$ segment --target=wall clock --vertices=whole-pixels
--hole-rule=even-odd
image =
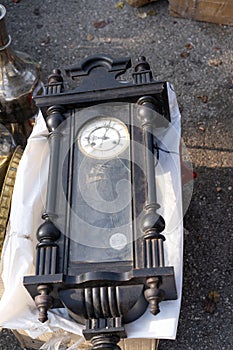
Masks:
[[[46,209],[43,215],[44,222],[38,229],[37,234],[38,244],[35,276],[26,276],[23,283],[34,299],[39,311],[39,320],[44,323],[47,319],[47,310],[52,307],[65,307],[73,319],[85,325],[83,333],[86,339],[91,341],[95,350],[104,348],[119,349],[117,344],[120,339],[127,336],[123,325],[139,318],[146,310],[149,302],[151,314],[156,315],[159,311],[159,303],[163,300],[171,300],[177,298],[173,266],[167,266],[164,257],[165,223],[158,211],[161,204],[157,203],[155,138],[153,133],[156,128],[169,127],[170,117],[166,82],[154,81],[149,65],[144,57],[140,58],[134,68],[131,81],[122,83],[117,77],[123,74],[132,64],[129,58],[115,59],[106,55],[95,55],[87,58],[79,64],[65,69],[67,75],[74,79],[81,79],[79,86],[73,90],[65,91],[60,70],[54,70],[43,95],[36,98],[37,106],[47,108],[45,119],[50,132],[49,141],[51,150]]]

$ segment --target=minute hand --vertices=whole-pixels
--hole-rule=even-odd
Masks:
[[[106,129],[104,134],[103,139],[105,139],[106,135],[106,134],[108,131],[110,127],[111,123],[111,121],[110,121]]]

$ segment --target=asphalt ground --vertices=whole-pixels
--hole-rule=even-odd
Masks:
[[[86,56],[98,53],[107,53],[116,57],[131,56],[134,61],[140,54],[147,57],[156,78],[169,81],[174,85],[182,115],[182,128],[183,138],[198,177],[195,181],[192,199],[184,221],[185,230],[184,239],[184,273],[182,305],[176,341],[162,340],[159,346],[159,350],[197,350],[229,350],[233,348],[232,339],[232,312],[231,308],[232,292],[232,185],[232,128],[233,62],[233,27],[222,25],[192,21],[169,16],[168,1],[162,0],[138,9],[133,8],[125,3],[124,8],[114,7],[119,1],[109,0],[47,0],[21,1],[15,4],[11,1],[0,0],[7,10],[7,25],[16,49],[30,54],[41,63],[44,81],[53,68],[62,67],[78,62]],[[21,349],[9,331],[3,331],[0,335],[0,350]]]

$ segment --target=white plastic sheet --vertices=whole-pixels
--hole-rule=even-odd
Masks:
[[[68,315],[65,309],[55,309],[49,311],[49,320],[43,324],[37,320],[38,312],[32,299],[22,284],[23,277],[34,273],[34,264],[36,240],[36,231],[41,222],[41,215],[43,211],[45,202],[49,157],[49,150],[47,138],[48,134],[43,117],[39,113],[35,126],[31,135],[19,166],[13,195],[10,219],[4,244],[1,264],[2,276],[5,291],[0,302],[0,327],[25,330],[32,339],[45,333],[64,330],[81,336],[83,327],[74,322]],[[159,211],[166,221],[166,228],[164,232],[166,239],[164,246],[165,252],[165,266],[174,266],[178,299],[173,301],[165,301],[160,304],[160,314],[155,317],[147,310],[141,318],[125,326],[128,338],[148,338],[175,339],[180,308],[182,280],[182,256],[183,236],[180,165],[179,151],[180,135],[180,117],[175,94],[172,87],[168,83],[170,109],[172,121],[168,130],[158,130],[158,137],[161,142],[159,146],[164,151],[160,151],[159,165],[156,170],[158,187],[162,189],[159,193],[158,203],[163,203]]]

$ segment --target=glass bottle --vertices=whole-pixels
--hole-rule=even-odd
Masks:
[[[40,68],[39,64],[35,62],[26,54],[13,50],[11,46],[11,38],[7,31],[5,22],[6,10],[4,6],[0,4],[0,121],[11,133],[16,143],[24,147],[31,132],[33,125],[33,118],[36,114],[38,110],[32,98],[38,91],[42,89],[42,85],[40,77]]]

